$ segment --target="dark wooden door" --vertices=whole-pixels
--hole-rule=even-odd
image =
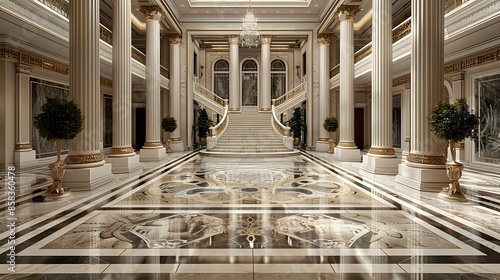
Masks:
[[[361,150],[363,149],[364,145],[364,108],[355,108],[354,125],[354,138],[356,146]]]
[[[136,145],[135,149],[139,150],[140,149],[141,149],[144,144],[146,140],[146,109],[144,108],[136,108],[136,133],[135,137],[136,141]]]

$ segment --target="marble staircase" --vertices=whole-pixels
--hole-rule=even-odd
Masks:
[[[218,140],[216,146],[208,151],[212,153],[249,154],[259,154],[280,153],[287,154],[293,150],[287,149],[283,143],[283,139],[273,130],[271,119],[271,113],[262,113],[251,111],[244,111],[236,113],[236,112],[229,113],[229,121],[226,130]]]

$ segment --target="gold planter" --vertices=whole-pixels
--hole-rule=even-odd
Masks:
[[[50,198],[54,198],[61,197],[69,195],[69,189],[62,186],[62,182],[61,182],[65,172],[66,163],[61,160],[59,160],[54,163],[50,164],[49,167],[51,175],[53,181],[52,185],[48,188],[44,196]]]
[[[333,139],[329,139],[328,144],[329,142],[329,148],[327,152],[327,153],[334,154],[334,146]]]
[[[450,180],[449,186],[441,188],[443,189],[437,197],[448,200],[465,202],[467,199],[461,190],[459,182],[458,182],[462,175],[462,171],[464,168],[463,164],[455,161],[456,155],[456,149],[455,144],[456,144],[453,140],[449,140],[449,145],[450,151],[453,161],[446,163],[447,174]]]
[[[167,141],[167,146],[166,153],[172,153],[171,146],[172,141],[170,137]]]

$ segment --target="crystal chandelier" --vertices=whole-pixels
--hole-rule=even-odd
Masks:
[[[243,26],[242,24],[239,40],[240,38],[240,43],[242,47],[257,47],[260,42],[260,36],[257,24],[257,20],[254,15],[252,10],[248,8],[247,13],[243,19]]]

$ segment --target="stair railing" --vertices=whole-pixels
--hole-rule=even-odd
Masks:
[[[194,91],[194,99],[199,102],[221,115],[224,114],[225,99],[222,98],[217,95],[211,91],[207,89],[200,84],[196,82],[194,82]]]
[[[222,118],[219,122],[219,123],[214,126],[209,128],[209,136],[207,139],[207,150],[211,150],[212,149],[217,145],[217,141],[224,132],[226,129],[229,121],[228,110],[228,101],[227,99],[223,99],[224,109],[224,113]]]
[[[276,115],[278,115],[291,108],[303,102],[306,98],[306,82],[304,79],[303,82],[294,88],[283,95],[276,99],[275,98],[274,104],[276,111]]]
[[[284,125],[278,120],[275,107],[276,99],[272,99],[272,116],[271,120],[273,128],[276,133],[282,137],[284,146],[288,149],[293,151],[293,139],[290,134],[290,127]]]

